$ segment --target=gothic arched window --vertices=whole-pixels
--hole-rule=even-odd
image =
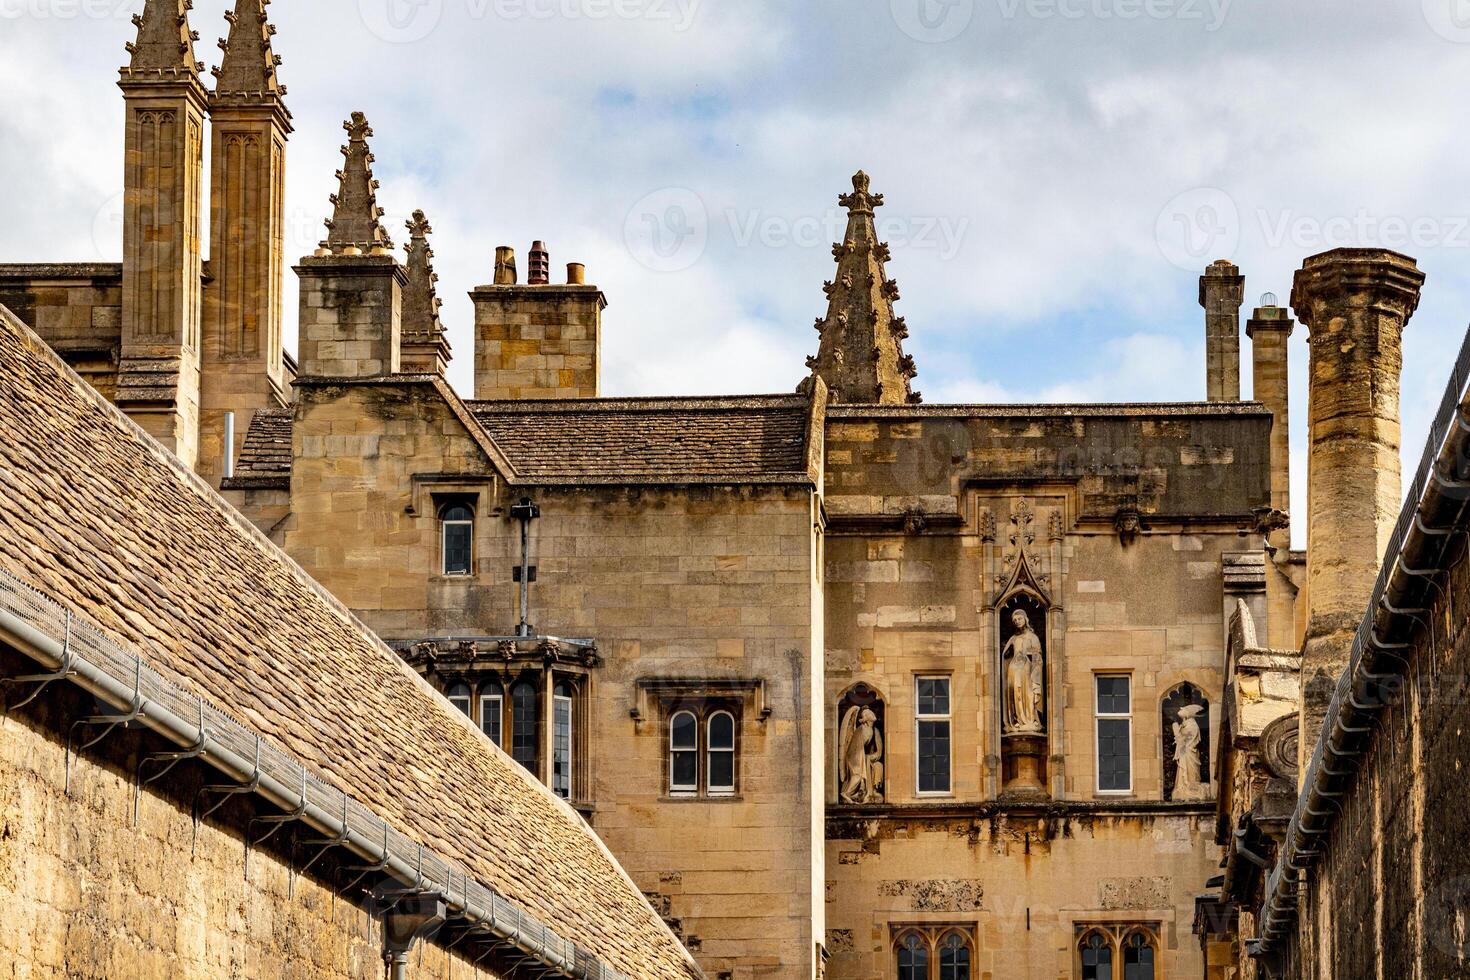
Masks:
[[[670,777],[669,786],[671,794],[693,794],[698,792],[698,742],[699,724],[695,713],[686,710],[675,713],[671,718],[669,735],[670,743]]]
[[[482,682],[479,690],[480,724],[482,730],[496,745],[502,745],[502,736],[504,693],[503,685],[497,680],[491,678]]]
[[[707,725],[707,756],[708,790],[711,795],[729,795],[735,793],[735,741],[736,737],[734,716],[729,712],[721,710],[710,715]]]
[[[1123,940],[1122,948],[1123,970],[1123,980],[1154,980],[1155,950],[1150,937],[1141,931],[1133,933]]]
[[[1082,980],[1113,980],[1113,948],[1111,938],[1099,931],[1093,931],[1084,936],[1080,944],[1081,976]]]
[[[898,944],[897,957],[898,980],[929,980],[929,952],[927,942],[919,933],[911,932],[901,938]]]
[[[959,933],[951,931],[941,940],[938,952],[939,980],[971,980],[971,949],[967,939]]]

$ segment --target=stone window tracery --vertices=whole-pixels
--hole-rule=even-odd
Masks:
[[[1078,938],[1075,948],[1075,975],[1082,980],[1156,980],[1159,943],[1157,924],[1113,924],[1083,925],[1077,926]]]
[[[897,927],[894,942],[894,961],[897,980],[971,980],[974,956],[973,930],[969,926],[931,925]]]

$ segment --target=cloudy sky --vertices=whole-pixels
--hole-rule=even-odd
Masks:
[[[1470,131],[1463,122],[1470,83],[1470,0],[592,0],[278,0],[270,8],[297,127],[289,148],[287,255],[308,254],[321,234],[346,114],[362,109],[373,124],[382,202],[396,240],[414,207],[429,214],[460,390],[471,387],[470,287],[490,280],[496,244],[516,245],[522,262],[533,238],[549,242],[554,269],[578,259],[610,298],[603,335],[607,394],[789,391],[802,376],[842,220],[835,198],[861,166],[888,200],[881,212],[926,401],[1191,400],[1204,394],[1199,270],[1213,258],[1233,258],[1247,275],[1248,308],[1268,289],[1285,299],[1302,257],[1338,245],[1386,245],[1416,255],[1430,279],[1405,341],[1405,456],[1414,461],[1470,312]],[[0,0],[0,261],[119,259],[123,112],[114,81],[140,0]],[[1305,329],[1293,337],[1297,496],[1304,476]],[[195,0],[199,58],[216,64],[226,0]],[[294,277],[289,277],[288,322],[294,326]]]

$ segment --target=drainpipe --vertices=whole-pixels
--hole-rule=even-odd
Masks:
[[[532,521],[540,517],[539,507],[528,497],[522,497],[520,502],[510,508],[510,517],[521,522],[521,561],[516,570],[516,580],[519,584],[519,602],[520,620],[516,630],[516,637],[530,637],[534,635],[534,629],[529,623],[529,584],[534,578],[534,569],[530,564],[530,526]]]
[[[384,957],[388,967],[389,980],[407,980],[408,956],[417,941],[442,925],[447,919],[447,906],[442,894],[431,892],[401,896],[383,916]]]

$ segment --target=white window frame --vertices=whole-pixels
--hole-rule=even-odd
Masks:
[[[487,707],[492,701],[494,716],[497,722],[498,738],[492,739],[498,746],[503,747],[505,729],[504,716],[504,706],[505,696],[503,686],[500,693],[496,694],[485,693],[489,685],[484,685],[477,695],[480,713],[478,720],[481,731],[489,737],[485,730],[485,723]]]
[[[473,721],[474,694],[469,685],[463,682],[455,682],[446,689],[445,694],[446,699],[458,710]],[[455,693],[458,688],[464,688],[464,693]]]
[[[1133,704],[1132,674],[1127,672],[1099,672],[1094,675],[1094,787],[1097,795],[1120,796],[1130,795],[1134,792],[1135,758],[1133,742],[1134,733],[1132,708]],[[1105,720],[1126,720],[1128,730],[1127,749],[1129,783],[1125,789],[1102,789],[1101,784],[1101,723]],[[1100,705],[1100,681],[1104,679],[1120,679],[1126,680],[1128,687],[1128,709],[1126,713],[1102,712]]]
[[[913,755],[916,796],[928,798],[952,797],[954,793],[954,766],[953,689],[952,676],[947,674],[924,674],[915,676],[913,690],[914,694],[915,738]],[[947,766],[948,788],[941,791],[920,789],[921,772],[920,767],[920,725],[924,722],[941,722],[947,723],[949,733]],[[919,708],[919,684],[924,681],[942,681],[946,687],[946,701],[949,710],[943,714],[921,714]]]
[[[441,574],[447,577],[463,578],[473,576],[475,560],[474,521],[473,515],[469,520],[440,520],[441,542]],[[450,527],[467,527],[469,531],[469,545],[468,568],[464,571],[450,571],[448,567],[448,534]],[[469,510],[468,505],[460,504],[451,504],[442,509],[446,512],[462,506]]]
[[[699,796],[700,778],[700,718],[698,713],[691,709],[681,708],[670,715],[668,737],[668,753],[669,757],[668,790],[670,797],[695,797]],[[681,752],[693,753],[695,760],[695,769],[694,782],[690,784],[679,784],[675,782],[675,766],[676,754]],[[694,744],[688,747],[677,747],[674,742],[675,730],[675,723],[681,715],[688,715],[693,722]]]
[[[551,766],[549,772],[551,777],[553,794],[567,800],[575,799],[576,788],[575,767],[575,756],[576,720],[573,697],[569,695],[554,695],[551,729],[553,737]],[[558,720],[558,713],[564,709],[566,713],[567,729],[566,762],[566,773],[567,791],[564,797],[555,785],[556,752],[555,735]]]
[[[735,769],[737,758],[736,748],[739,734],[735,714],[725,709],[717,709],[709,714],[705,724],[705,766],[707,789],[707,795],[714,797],[724,797],[736,795],[736,776]],[[731,783],[726,786],[717,786],[713,781],[712,774],[714,770],[712,763],[713,758],[717,753],[731,756]],[[715,748],[712,739],[712,730],[715,719],[721,716],[729,718],[731,727],[731,745],[727,748]]]

